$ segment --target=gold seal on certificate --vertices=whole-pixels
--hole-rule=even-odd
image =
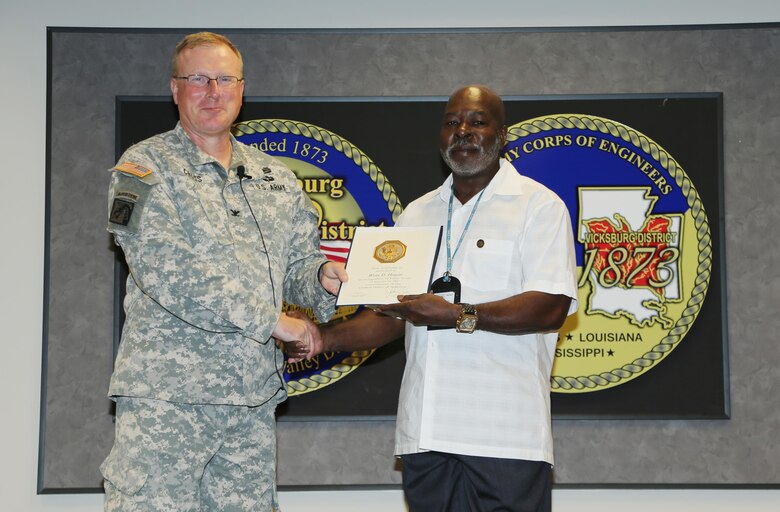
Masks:
[[[442,226],[426,226],[422,227],[359,227],[355,230],[346,265],[349,280],[341,286],[337,300],[337,305],[374,305],[396,303],[398,295],[420,294],[428,291],[441,239]]]
[[[406,255],[406,247],[403,242],[396,240],[387,240],[378,245],[375,249],[374,254],[374,258],[381,263],[395,263]]]

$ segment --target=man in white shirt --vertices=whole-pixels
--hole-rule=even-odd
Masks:
[[[504,106],[499,96],[485,86],[469,86],[456,90],[447,103],[440,134],[440,153],[452,172],[441,187],[412,202],[398,220],[397,226],[442,225],[446,234],[436,265],[432,293],[399,297],[399,302],[365,311],[350,320],[322,329],[322,340],[318,339],[308,357],[322,351],[350,351],[381,346],[405,334],[407,361],[399,399],[395,453],[403,459],[403,487],[411,512],[506,511],[549,511],[551,507],[551,465],[553,461],[550,410],[550,379],[557,334],[566,317],[576,310],[576,267],[570,219],[565,204],[547,188],[521,175],[500,155],[506,139]]]

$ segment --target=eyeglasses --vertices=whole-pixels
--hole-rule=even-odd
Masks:
[[[212,80],[221,88],[232,88],[245,79],[234,76],[220,76],[213,78],[204,75],[194,74],[185,76],[173,76],[173,78],[186,80],[191,86],[199,88],[206,88]]]

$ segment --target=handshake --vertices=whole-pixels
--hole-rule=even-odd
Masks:
[[[324,344],[322,334],[319,328],[307,315],[300,311],[291,311],[282,314],[273,333],[274,338],[280,341],[283,346],[282,350],[286,353],[288,362],[294,363],[314,357],[324,351]]]
[[[323,344],[320,329],[307,316],[299,312],[289,312],[281,315],[272,333],[273,337],[283,344],[283,350],[288,356],[289,362],[296,362],[313,357],[323,351]],[[347,282],[348,276],[344,264],[330,261],[319,267],[318,280],[323,288],[332,295],[336,295],[342,282]]]
[[[330,352],[364,350],[380,347],[402,336],[407,322],[417,326],[429,326],[454,327],[462,307],[431,293],[400,296],[397,303],[371,306],[346,321],[341,321],[321,327],[317,325],[302,311],[290,311],[282,314],[273,333],[274,337],[282,343],[289,362],[293,363],[312,358],[325,351]]]
[[[399,295],[396,303],[371,306],[348,320],[330,325],[321,329],[310,318],[300,311],[290,311],[281,315],[271,335],[282,344],[289,362],[293,363],[312,358],[325,351],[329,352],[363,350],[379,347],[403,335],[404,327],[407,322],[417,326],[428,326],[448,328],[454,328],[462,309],[460,305],[454,304],[433,293],[411,295]],[[339,283],[348,280],[343,265],[330,262],[323,266],[319,278],[324,288],[334,295],[338,292]]]

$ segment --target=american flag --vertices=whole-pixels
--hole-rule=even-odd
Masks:
[[[348,255],[351,244],[351,240],[321,240],[320,248],[329,260],[345,263]]]

